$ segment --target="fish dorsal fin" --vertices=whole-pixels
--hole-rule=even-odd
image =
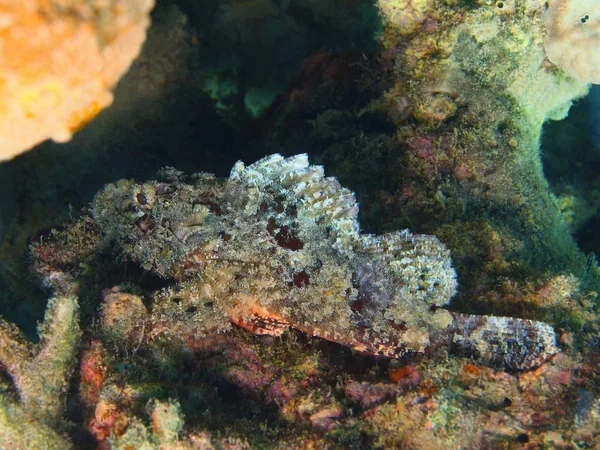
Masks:
[[[246,167],[241,161],[235,164],[230,175],[230,180],[240,182],[260,191],[267,191],[276,192],[285,196],[287,202],[296,205],[298,217],[310,221],[317,221],[330,227],[331,231],[337,236],[358,237],[359,227],[357,218],[358,212],[358,206],[354,193],[340,185],[335,177],[325,177],[323,167],[318,165],[309,165],[307,153],[286,158],[278,154],[274,154],[266,157]]]

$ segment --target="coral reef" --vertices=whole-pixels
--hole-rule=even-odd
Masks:
[[[577,248],[557,201],[550,191],[542,170],[539,147],[542,123],[564,118],[574,99],[586,94],[590,85],[567,76],[545,62],[544,39],[546,24],[543,3],[530,0],[519,7],[503,2],[489,3],[473,9],[437,7],[429,16],[430,26],[423,25],[420,32],[401,38],[391,25],[384,39],[391,49],[405,44],[410,50],[393,54],[395,84],[385,95],[404,98],[414,109],[413,117],[398,125],[396,133],[398,154],[392,162],[404,171],[390,200],[391,216],[405,214],[411,223],[444,238],[451,250],[463,289],[454,306],[470,305],[468,312],[494,312],[499,315],[519,315],[518,311],[537,311],[531,318],[558,323],[570,330],[581,330],[582,321],[572,319],[567,297],[543,308],[526,300],[537,288],[560,276],[573,276],[579,281],[578,298],[596,298],[600,282],[598,266]],[[498,289],[505,278],[514,283],[511,289]],[[467,243],[473,239],[480,242],[470,248]],[[488,250],[481,252],[484,239]],[[592,311],[587,303],[585,316]]]
[[[0,422],[10,433],[0,447],[112,448],[244,448],[295,449],[594,448],[600,446],[598,305],[599,273],[597,264],[580,251],[569,233],[586,230],[596,244],[597,158],[588,143],[572,153],[563,135],[579,136],[579,126],[548,137],[560,151],[553,153],[553,177],[562,181],[559,202],[552,194],[541,165],[540,134],[543,122],[565,117],[573,100],[586,94],[589,85],[551,56],[552,14],[559,2],[526,1],[382,0],[297,0],[272,2],[261,0],[158,1],[145,49],[115,91],[115,104],[64,145],[49,143],[0,166],[1,195],[0,208],[0,307],[27,334],[46,301],[41,286],[68,293],[77,282],[83,336],[75,376],[67,393],[62,387],[41,418],[20,402],[19,372],[2,361]],[[33,367],[44,353],[7,325],[2,339],[23,353],[20,367]],[[267,158],[249,166],[237,163],[229,178],[221,178],[236,160],[255,161],[267,154],[297,155],[310,149],[310,161],[323,164],[338,181],[324,177],[320,166],[309,166],[304,156]],[[78,218],[76,211],[88,204],[99,187],[125,177],[148,182],[123,180],[105,187]],[[63,333],[79,333],[74,323],[64,323]],[[196,176],[158,167],[176,166]],[[359,224],[353,191],[361,204]],[[57,1],[43,5],[81,4]]]
[[[84,286],[90,277],[104,287],[113,266],[123,275],[120,286],[105,290],[99,307],[100,320],[88,331],[79,362],[78,396],[82,409],[80,418],[100,449],[159,444],[188,448],[193,444],[216,448],[416,448],[417,450],[461,446],[466,448],[518,448],[524,441],[537,446],[596,445],[599,436],[594,432],[599,423],[595,409],[599,378],[594,374],[598,359],[594,343],[582,354],[573,347],[573,335],[558,333],[562,351],[537,369],[512,373],[483,367],[477,361],[449,355],[442,349],[425,357],[407,355],[393,360],[363,356],[321,339],[314,339],[293,330],[280,335],[282,323],[266,318],[265,311],[253,311],[252,321],[244,325],[270,334],[258,336],[228,325],[226,311],[220,311],[219,297],[209,298],[215,291],[206,289],[199,293],[192,281],[198,274],[177,281],[168,276],[159,279],[136,272],[119,251],[101,259],[81,251],[79,261],[61,266]],[[156,182],[178,187],[169,191],[171,203],[208,185],[223,187],[241,180],[219,180],[207,175],[186,176],[169,169],[168,174],[177,174],[177,181],[149,182],[141,185],[123,181],[106,188],[98,197],[114,194],[117,186],[130,192],[112,207],[129,217],[137,217],[134,197]],[[75,251],[83,237],[98,232],[98,227],[80,226],[88,217],[69,225],[51,239],[40,237],[34,245],[36,265],[44,274],[58,272],[52,251],[45,251],[57,247],[63,255],[70,245]],[[554,303],[553,297],[567,295],[573,280],[557,280],[539,289],[539,304]],[[202,197],[201,207],[210,204],[215,212],[213,226],[231,213],[219,198]],[[216,253],[194,254],[201,258],[203,272],[211,266],[230,263],[220,267],[225,274],[235,262],[219,260]],[[235,258],[239,284],[229,284],[235,289],[248,282],[254,269],[241,262],[241,250]],[[135,223],[130,227],[133,247],[143,231]],[[173,233],[182,237],[180,224],[162,214],[165,223],[173,224]],[[271,194],[254,183],[254,194],[264,200]],[[200,224],[194,219],[195,232],[206,233],[209,221]],[[110,240],[97,241],[97,252],[105,252]],[[262,176],[260,166],[248,174],[254,182]],[[245,209],[247,221],[262,209]],[[187,276],[201,268],[186,263]],[[154,196],[154,212],[165,198]],[[492,317],[485,318],[489,327],[494,321],[509,322]],[[112,238],[123,236],[125,223]],[[233,173],[242,174],[253,167],[240,168]],[[460,321],[466,327],[475,315]],[[243,203],[249,199],[241,194],[237,199]],[[91,274],[100,272],[106,275],[97,279]],[[277,177],[268,183],[277,187]]]
[[[80,336],[77,299],[70,295],[50,298],[44,322],[40,328],[40,344],[31,345],[14,325],[0,321],[0,365],[11,376],[16,392],[16,396],[4,388],[0,398],[0,444],[1,448],[22,449],[38,448],[57,449],[71,448],[71,443],[65,433],[66,425],[63,421],[65,398]]]
[[[269,126],[278,129],[267,137],[267,150],[291,154],[299,148],[311,148],[311,158],[325,164],[329,171],[356,193],[361,205],[361,223],[366,230],[381,232],[405,228],[436,235],[451,249],[460,287],[450,309],[479,314],[525,317],[561,325],[572,331],[580,330],[585,316],[587,325],[596,330],[594,306],[600,286],[599,266],[577,247],[560,206],[544,177],[540,155],[540,138],[544,122],[564,118],[574,100],[586,95],[590,85],[568,76],[545,59],[546,16],[544,2],[528,1],[521,4],[482,1],[471,4],[436,2],[426,9],[417,29],[409,32],[383,13],[386,25],[380,54],[352,63],[362,69],[357,74],[348,70],[341,82],[333,85],[320,78],[339,62],[333,56],[313,65],[311,78],[302,78],[282,103]],[[541,307],[535,300],[538,290],[559,277],[575,277],[577,288],[567,295],[552,295],[553,303]],[[396,2],[408,14],[424,2]],[[594,176],[590,170],[585,181],[575,174],[569,178],[590,186]],[[564,151],[574,155],[568,173],[582,163],[571,151]],[[588,146],[578,153],[590,155],[585,161],[596,161]],[[581,306],[572,309],[573,301]]]
[[[167,324],[172,336],[177,337],[179,311],[192,311],[184,321],[192,321],[197,328],[215,329],[215,318],[228,316],[235,323],[256,333],[279,335],[290,326],[365,352],[395,357],[415,352],[428,352],[452,344],[484,360],[519,369],[533,368],[557,353],[554,331],[546,324],[526,320],[457,314],[441,309],[455,293],[456,281],[447,249],[433,236],[411,234],[408,230],[379,236],[359,234],[358,208],[352,192],[340,186],[335,178],[325,178],[322,166],[309,166],[307,154],[286,158],[274,154],[246,167],[239,161],[226,181],[204,173],[188,176],[169,167],[160,172],[156,181],[140,184],[124,180],[108,186],[97,194],[93,204],[94,219],[111,240],[115,240],[132,260],[162,277],[175,279],[178,284],[155,297],[156,310],[165,310],[155,322]],[[104,305],[105,328],[123,328],[105,317],[121,315],[107,312],[117,307],[110,298]],[[150,334],[156,334],[156,326],[150,325]]]
[[[22,2],[4,1],[0,3],[0,12],[2,19],[0,41],[2,52],[0,63],[1,84],[0,161],[11,158],[48,138],[60,143],[70,140],[73,133],[113,101],[111,89],[119,80],[139,53],[150,23],[149,12],[153,6],[153,0],[113,0],[106,2],[60,0],[52,1],[27,0]]]

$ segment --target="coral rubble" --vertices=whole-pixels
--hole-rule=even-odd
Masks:
[[[49,138],[57,142],[69,141],[72,133],[113,102],[111,89],[128,69],[131,63],[137,56],[144,41],[149,23],[149,12],[154,4],[154,0],[113,0],[105,2],[57,0],[53,1],[27,0],[17,2],[7,0],[0,2],[0,45],[2,49],[0,60],[0,74],[2,81],[0,88],[0,160],[8,159]]]
[[[213,324],[215,317],[227,315],[235,323],[256,333],[279,335],[289,326],[370,353],[395,357],[415,352],[429,352],[442,346],[455,345],[484,360],[503,363],[509,367],[523,369],[538,366],[557,352],[553,329],[544,323],[502,317],[468,316],[441,309],[455,293],[456,283],[448,251],[434,236],[410,234],[409,230],[378,236],[360,234],[354,193],[340,186],[336,178],[325,178],[322,166],[309,166],[307,154],[286,158],[274,154],[246,167],[240,161],[235,165],[228,180],[219,180],[208,174],[186,175],[169,167],[160,172],[156,181],[138,184],[125,180],[109,185],[96,196],[93,206],[94,218],[106,234],[118,243],[134,261],[162,277],[175,279],[179,285],[155,299],[156,308],[171,310],[170,318],[177,330],[176,310],[193,308],[196,326]],[[110,301],[105,304],[105,315],[110,307]]]
[[[207,432],[192,433],[185,437],[183,428],[184,422],[179,404],[175,401],[151,401],[148,405],[148,412],[151,418],[151,427],[146,426],[141,420],[134,417],[128,425],[126,430],[121,436],[111,435],[110,443],[113,450],[127,450],[132,448],[155,449],[160,450],[165,448],[183,450],[192,450],[196,449],[211,450],[222,448],[233,450],[248,450],[252,448],[246,443],[237,439],[226,439],[220,440],[213,438]]]
[[[40,344],[31,345],[14,325],[0,321],[0,364],[11,377],[16,391],[16,396],[4,390],[0,396],[0,447],[15,449],[46,448],[55,450],[70,448],[71,444],[65,433],[65,424],[63,420],[65,397],[69,381],[69,377],[74,365],[80,334],[78,322],[78,303],[75,297],[69,295],[50,298],[44,322],[40,328]]]

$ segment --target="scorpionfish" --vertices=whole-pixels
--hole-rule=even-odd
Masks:
[[[237,162],[226,180],[207,173],[188,175],[169,167],[160,170],[155,180],[139,184],[124,180],[108,185],[96,195],[93,205],[93,217],[108,238],[115,241],[130,260],[172,283],[171,287],[158,294],[154,302],[156,310],[180,307],[196,314],[198,323],[219,315],[254,333],[278,335],[291,327],[321,338],[352,347],[358,351],[395,358],[414,353],[428,353],[444,347],[461,351],[487,363],[514,369],[529,369],[539,366],[558,352],[554,330],[547,323],[517,318],[469,315],[452,312],[444,308],[456,292],[457,284],[449,250],[434,236],[413,234],[407,230],[378,235],[361,234],[357,218],[358,206],[354,194],[332,177],[325,177],[323,166],[309,165],[306,153],[286,158],[276,153],[248,166]],[[173,329],[177,329],[176,315],[162,315],[171,319]]]

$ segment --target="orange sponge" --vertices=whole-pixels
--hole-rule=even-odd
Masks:
[[[59,142],[69,141],[74,132],[112,102],[111,89],[128,69],[139,53],[150,23],[149,14],[155,0],[0,0],[0,160],[8,159],[49,138]]]

